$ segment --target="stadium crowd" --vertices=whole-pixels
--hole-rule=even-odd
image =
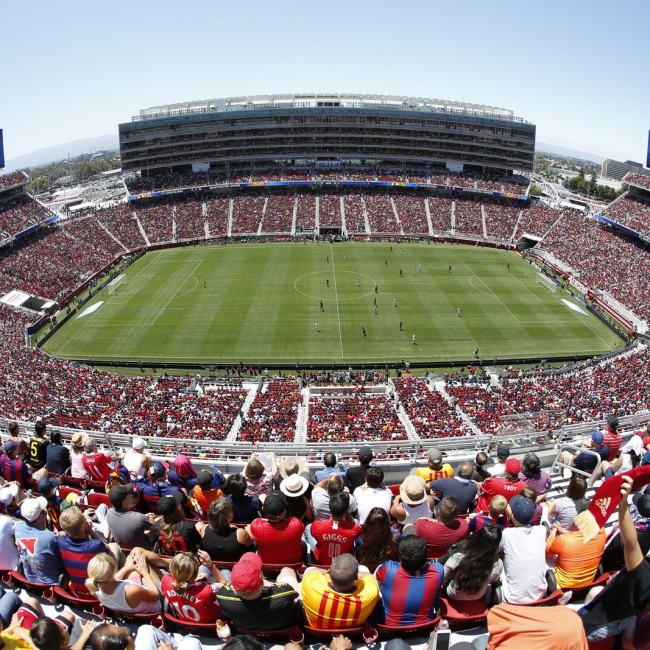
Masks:
[[[650,202],[642,200],[639,198],[626,195],[621,197],[610,205],[605,212],[606,217],[631,229],[640,234],[648,236],[650,233]],[[648,182],[650,186],[650,178]]]

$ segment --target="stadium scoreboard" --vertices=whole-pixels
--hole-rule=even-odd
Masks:
[[[650,131],[649,129],[648,136],[648,147],[647,154],[646,167],[650,168]],[[1,143],[1,130],[0,132],[0,145]]]
[[[4,168],[5,164],[4,152],[3,139],[3,131],[4,130],[0,129],[0,169]]]

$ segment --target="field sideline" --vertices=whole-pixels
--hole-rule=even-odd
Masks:
[[[467,246],[432,244],[349,243],[319,244],[311,242],[188,247],[148,253],[127,270],[128,284],[112,297],[105,288],[43,346],[47,352],[66,358],[221,363],[378,363],[402,360],[417,362],[473,359],[477,346],[483,359],[570,354],[598,354],[623,347],[622,341],[593,315],[570,309],[561,299],[577,305],[564,291],[551,294],[535,282],[536,270],[514,253]]]

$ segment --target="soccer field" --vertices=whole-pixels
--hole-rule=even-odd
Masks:
[[[189,247],[148,253],[127,269],[128,284],[111,296],[105,288],[44,345],[46,352],[67,358],[216,363],[361,363],[449,361],[472,359],[478,346],[481,359],[601,353],[623,347],[621,339],[561,290],[553,295],[535,281],[536,270],[514,253],[474,247],[434,244],[347,243],[319,244],[311,242]]]

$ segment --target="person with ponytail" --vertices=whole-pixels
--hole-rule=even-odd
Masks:
[[[118,570],[116,562],[112,556],[102,553],[92,558],[88,565],[88,578],[85,583],[87,590],[98,599],[102,605],[115,612],[129,614],[141,614],[156,613],[161,611],[161,594],[157,581],[157,576],[154,570],[147,561],[146,551],[139,549],[129,555],[123,568]]]
[[[182,552],[175,555],[169,566],[170,573],[163,576],[161,583],[161,591],[173,608],[176,617],[193,622],[210,623],[221,617],[221,610],[214,596],[221,586],[227,584],[227,579],[219,570],[206,551],[200,550],[195,555],[188,552]]]

